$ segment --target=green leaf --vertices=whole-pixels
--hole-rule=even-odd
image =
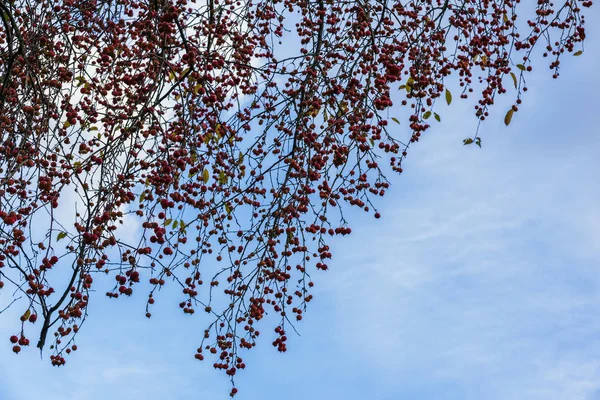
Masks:
[[[504,122],[507,127],[510,123],[512,119],[513,113],[514,115],[514,110],[511,108],[507,113],[505,116],[504,121]]]
[[[219,174],[218,182],[221,184],[226,184],[228,180],[228,178],[226,174],[222,171],[220,171]]]
[[[59,232],[57,236],[57,241],[59,241],[66,237],[67,235],[67,233],[65,232]]]
[[[433,114],[432,113],[431,111],[426,111],[423,116],[423,117],[425,120],[429,118],[431,118],[429,117]]]
[[[166,219],[165,222],[165,226],[170,226],[172,222],[172,219]]]
[[[468,139],[464,139],[463,142],[464,145],[468,145],[473,143],[474,142],[472,138],[466,138]]]
[[[204,183],[208,183],[209,179],[209,173],[207,169],[204,169],[203,172],[203,179]]]
[[[512,72],[510,72],[510,76],[512,77],[515,89],[519,88],[518,87],[518,83],[516,75]]]
[[[392,118],[391,117],[392,121],[397,122],[395,123],[400,124],[400,122],[397,118],[393,117]]]
[[[179,226],[179,222],[180,221],[177,220],[173,221],[172,226],[173,229],[175,229]]]
[[[519,70],[524,71],[526,70],[525,66],[522,64],[517,64],[516,66]]]
[[[476,140],[476,145],[480,147],[481,149],[481,138],[477,137]]]
[[[580,50],[576,52],[572,55],[575,56],[579,56],[583,54],[583,52],[584,51]]]
[[[441,122],[441,117],[436,113],[434,113],[434,118],[439,122]]]
[[[230,205],[227,202],[225,205],[225,209],[228,215],[229,214],[230,214],[232,210]]]
[[[450,105],[452,101],[452,95],[448,89],[446,89],[445,96],[447,104]]]
[[[408,94],[409,93],[412,91],[412,85],[414,82],[414,80],[411,76],[407,81],[405,87],[405,88]]]

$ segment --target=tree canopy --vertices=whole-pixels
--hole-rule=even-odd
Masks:
[[[514,102],[510,109],[501,111],[508,126],[527,89],[526,80],[537,62],[558,78],[561,56],[581,54],[585,35],[583,9],[593,4],[582,0],[522,2],[518,0],[261,0],[255,1],[195,0],[13,0],[0,3],[0,300],[24,311],[10,340],[17,354],[35,337],[39,350],[49,349],[52,365],[64,365],[66,355],[77,349],[75,341],[96,288],[115,298],[137,294],[148,296],[145,314],[149,317],[164,285],[180,287],[177,303],[185,314],[208,313],[206,331],[198,333],[197,360],[210,354],[216,367],[232,377],[245,366],[242,350],[254,348],[263,317],[270,313],[275,347],[285,352],[288,332],[304,317],[316,274],[328,269],[330,237],[352,233],[344,212],[353,206],[379,217],[375,199],[390,189],[386,175],[400,173],[409,149],[433,124],[443,121],[435,103],[474,98],[474,118],[481,123],[488,118],[498,95],[508,94]],[[476,132],[463,143],[481,145],[481,136]]]

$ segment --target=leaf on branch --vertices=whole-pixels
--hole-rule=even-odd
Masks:
[[[504,118],[504,122],[507,127],[510,123],[512,119],[514,112],[515,111],[511,108],[507,113]]]
[[[393,120],[391,121],[397,122],[395,123],[400,124],[400,121],[395,117],[390,118]]]
[[[414,82],[414,80],[411,76],[407,81],[405,87],[405,88],[408,94],[409,93],[412,91],[412,85]]]
[[[423,117],[425,120],[429,118],[431,118],[429,117],[433,114],[432,113],[431,111],[426,111],[423,115]]]
[[[518,87],[518,83],[516,75],[512,72],[510,72],[510,77],[511,75],[514,85],[515,89],[519,88]]]
[[[446,89],[445,96],[447,104],[450,105],[452,101],[452,95],[448,89]]]
[[[65,232],[59,232],[57,236],[57,241],[59,241],[66,237],[67,235],[67,233]]]
[[[204,183],[208,183],[209,179],[209,173],[207,169],[204,169],[203,172],[203,179]]]
[[[525,66],[522,64],[517,64],[516,66],[519,70],[524,71],[526,70]]]
[[[480,147],[481,149],[481,139],[482,138],[478,137],[476,139],[476,145]]]
[[[218,182],[221,184],[226,184],[228,180],[228,178],[226,174],[222,171],[220,171],[219,174]]]
[[[217,124],[215,130],[218,139],[221,139],[219,138],[223,137],[224,130],[221,124]]]
[[[439,122],[441,122],[441,117],[436,113],[434,113],[434,118]]]
[[[466,138],[468,139],[464,139],[463,142],[464,145],[468,145],[473,143],[474,142],[472,138]]]
[[[583,54],[583,52],[584,51],[580,50],[576,52],[572,55],[575,56],[579,56]]]

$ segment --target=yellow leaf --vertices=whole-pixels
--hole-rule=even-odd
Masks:
[[[405,88],[408,94],[409,93],[412,91],[412,85],[414,82],[414,80],[411,76],[407,81],[405,87]]]
[[[512,117],[514,113],[514,110],[511,108],[507,113],[505,116],[504,121],[505,125],[508,126],[510,124]]]
[[[580,50],[576,52],[572,55],[575,56],[580,56],[583,52],[584,51]]]
[[[517,64],[516,66],[519,70],[524,71],[526,70],[525,66],[522,64]]]
[[[399,120],[395,117],[392,117],[391,119],[398,124],[400,124]]]
[[[429,118],[432,114],[432,112],[430,111],[426,111],[423,115],[423,119],[425,119],[425,120]]]
[[[516,75],[512,72],[510,72],[510,76],[512,77],[515,89],[517,89],[518,85]]]
[[[201,84],[197,84],[194,88],[193,91],[195,95],[199,95],[198,94],[200,90],[203,86]]]
[[[187,68],[183,71],[182,72],[179,78],[179,80],[182,80],[189,71],[190,69],[189,67]]]
[[[225,205],[225,209],[228,215],[229,214],[230,214],[232,210],[230,205],[228,204],[230,203],[226,203]]]
[[[23,315],[23,317],[22,315],[23,320],[28,320],[31,315],[31,311],[28,309]]]
[[[316,107],[311,107],[310,111],[309,109],[309,114],[313,117],[317,117],[319,113],[320,109]]]
[[[209,173],[207,169],[204,169],[203,172],[203,179],[204,183],[208,183],[209,179]]]
[[[216,134],[219,139],[223,136],[224,130],[221,124],[217,124],[215,130]]]

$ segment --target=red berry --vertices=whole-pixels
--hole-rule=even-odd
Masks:
[[[14,335],[10,337],[10,342],[14,344],[18,342],[19,339],[18,338],[16,335]]]
[[[17,353],[17,354],[21,351],[21,347],[17,345],[13,346],[13,352]]]

